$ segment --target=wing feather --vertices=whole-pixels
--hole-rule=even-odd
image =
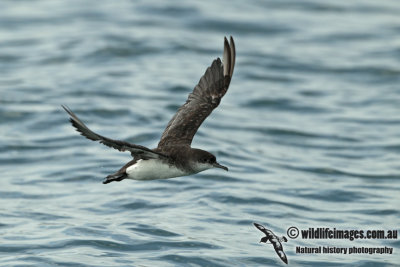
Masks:
[[[200,78],[199,82],[195,87],[193,91],[188,97],[186,103],[179,108],[177,112],[169,122],[161,137],[158,147],[159,149],[171,145],[190,145],[198,129],[203,122],[219,104],[220,101],[227,91],[232,77],[236,55],[234,42],[232,37],[230,37],[230,45],[225,36],[224,43],[223,65],[219,58],[213,61],[210,67],[208,67],[204,75]]]
[[[270,234],[266,231],[270,231],[267,229],[262,225],[257,223],[253,223],[255,227],[264,233],[269,235]]]
[[[276,242],[278,243],[273,243],[274,248],[277,254],[280,258],[281,260],[287,264],[288,264],[287,256],[286,255],[284,251],[283,250],[282,246],[280,242]]]
[[[154,158],[167,157],[161,153],[156,152],[146,147],[129,143],[124,141],[114,140],[100,135],[96,133],[91,130],[66,106],[62,105],[64,109],[70,116],[70,121],[71,123],[81,135],[93,141],[98,141],[103,144],[107,146],[118,150],[122,152],[126,151],[130,151],[132,156],[140,156],[140,158]]]

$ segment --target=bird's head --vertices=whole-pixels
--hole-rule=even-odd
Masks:
[[[196,152],[194,153],[193,154],[193,160],[195,163],[194,169],[198,172],[209,169],[214,168],[220,168],[225,170],[228,171],[228,168],[220,164],[216,161],[216,157],[212,154],[206,151],[198,149],[192,149]]]
[[[261,243],[265,243],[269,241],[269,238],[266,236],[265,236],[261,238],[260,243],[263,242]]]

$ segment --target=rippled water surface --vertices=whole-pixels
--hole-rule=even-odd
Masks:
[[[16,1],[2,0],[0,7],[0,266],[283,266],[271,245],[257,243],[263,235],[251,224],[258,221],[281,237],[291,225],[305,230],[310,227],[326,227],[342,229],[398,229],[400,224],[400,19],[400,3],[396,1],[201,1],[194,2],[162,1]],[[130,160],[131,156],[84,139],[74,131],[60,105],[65,103],[94,130],[103,135],[155,148],[166,124],[191,91],[212,60],[222,54],[224,35],[235,37],[237,50],[237,62],[231,87],[219,106],[200,128],[192,145],[215,153],[220,163],[229,167],[230,171],[210,170],[189,177],[145,182],[125,181],[103,185],[101,180]],[[283,247],[292,266],[397,266],[400,258],[400,242],[396,240],[319,240],[290,239]],[[393,255],[298,254],[295,246],[394,247]]]

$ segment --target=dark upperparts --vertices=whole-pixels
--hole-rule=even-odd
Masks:
[[[195,148],[191,148],[190,146],[184,145],[179,145],[177,146],[169,146],[160,148],[156,148],[155,151],[162,153],[168,156],[168,157],[165,161],[183,170],[188,171],[193,171],[192,167],[193,163],[205,163],[212,164],[214,167],[223,169],[228,171],[228,168],[220,164],[216,161],[216,157],[211,153],[207,151]]]
[[[158,159],[175,165],[179,168],[186,170],[190,169],[193,162],[200,162],[204,159],[215,167],[229,170],[225,167],[217,163],[215,157],[210,153],[206,151],[193,149],[190,147],[193,138],[202,123],[219,104],[222,98],[228,90],[235,66],[236,57],[235,44],[231,36],[229,43],[225,36],[224,41],[223,64],[219,58],[213,61],[199,81],[192,93],[190,93],[185,104],[181,106],[167,125],[165,130],[162,135],[157,148],[153,149],[123,141],[111,139],[98,134],[89,129],[68,107],[62,106],[69,115],[72,124],[80,134],[91,140],[96,141],[120,151],[129,151],[134,159],[121,168],[116,174],[121,175],[125,173],[126,168],[133,164],[139,159]],[[113,177],[117,182],[122,176]]]

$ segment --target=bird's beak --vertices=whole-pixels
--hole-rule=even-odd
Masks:
[[[214,167],[223,169],[227,171],[228,171],[228,168],[224,166],[219,164],[220,163],[215,162],[213,165]]]

